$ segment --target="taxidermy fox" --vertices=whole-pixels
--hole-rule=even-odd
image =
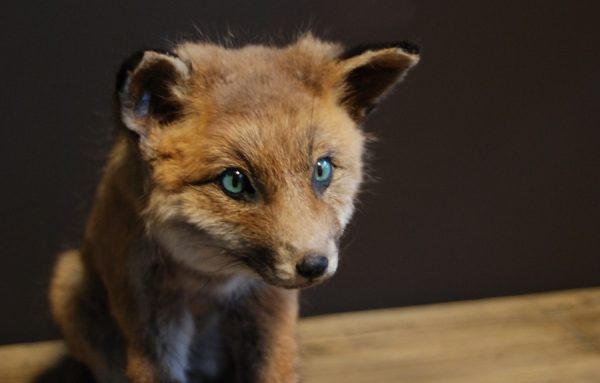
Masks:
[[[418,61],[418,48],[408,43],[368,45],[349,50],[307,35],[285,48],[254,45],[234,49],[206,43],[181,43],[170,52],[146,50],[126,61],[117,78],[118,122],[116,139],[97,192],[81,248],[59,256],[50,291],[52,311],[73,356],[89,368],[97,381],[106,383],[265,382],[297,382],[299,378],[295,331],[298,307],[298,288],[314,285],[334,275],[338,264],[338,241],[353,212],[353,203],[361,181],[364,134],[360,126],[368,112]]]

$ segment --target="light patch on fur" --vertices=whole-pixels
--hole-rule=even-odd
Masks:
[[[191,351],[190,358],[191,362],[190,369],[192,373],[199,372],[209,381],[215,380],[223,367],[223,361],[221,358],[220,351],[223,346],[219,324],[220,315],[216,312],[203,319],[203,323],[198,327],[196,332],[194,346]]]
[[[258,283],[258,278],[245,275],[235,275],[229,278],[215,289],[215,297],[220,300],[224,300],[237,299],[244,296],[250,289]]]
[[[354,211],[354,207],[352,203],[350,203],[342,206],[338,213],[338,220],[340,224],[340,225],[343,229],[349,222],[352,217]]]
[[[227,252],[227,250],[216,244],[203,232],[189,224],[183,223],[166,223],[155,230],[154,234],[165,248],[172,258],[193,270],[203,273],[215,276],[224,275],[248,274],[249,268],[237,258]]]
[[[72,250],[59,255],[50,289],[50,297],[52,312],[55,319],[60,322],[63,317],[68,316],[68,309],[74,304],[72,301],[76,295],[74,290],[79,290],[82,283],[82,279],[84,275],[83,267],[78,250]]]
[[[275,268],[275,273],[276,277],[281,279],[283,280],[287,280],[295,278],[295,265],[291,263],[287,262],[289,263],[281,263],[276,265]]]
[[[170,377],[179,382],[187,382],[186,375],[188,364],[188,355],[195,329],[193,316],[187,310],[180,319],[172,323],[162,330],[159,341],[167,345],[165,352],[162,359],[162,363],[169,372]]]
[[[325,274],[328,277],[334,274],[337,270],[339,260],[339,256],[336,254],[333,256],[328,258],[329,263]]]
[[[177,217],[181,215],[181,204],[179,196],[166,193],[160,193],[157,192],[153,193],[143,214],[147,217],[147,229],[153,232],[153,228],[170,221],[176,221]]]
[[[329,241],[327,250],[328,266],[324,275],[325,279],[331,276],[336,272],[338,266],[339,258],[339,251],[334,241]]]

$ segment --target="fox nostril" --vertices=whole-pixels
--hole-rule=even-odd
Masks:
[[[309,255],[304,258],[301,262],[297,264],[296,269],[299,275],[306,278],[315,278],[323,275],[326,270],[328,266],[328,258],[324,256],[318,255]]]

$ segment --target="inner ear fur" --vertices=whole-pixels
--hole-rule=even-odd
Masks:
[[[136,53],[124,62],[117,77],[117,90],[120,106],[121,117],[126,127],[142,136],[146,135],[151,127],[169,124],[181,117],[183,112],[183,104],[182,99],[186,80],[189,75],[189,68],[187,64],[173,53],[155,50],[146,50]]]
[[[357,121],[361,121],[377,104],[387,93],[391,89],[402,80],[410,68],[417,64],[419,60],[419,49],[416,45],[405,42],[397,42],[386,44],[371,44],[363,45],[347,50],[339,56],[339,64],[341,73],[342,91],[341,102],[347,109],[352,118]]]

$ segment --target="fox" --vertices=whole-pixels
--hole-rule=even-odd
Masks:
[[[50,311],[65,340],[71,356],[87,368],[97,383],[269,382],[284,383],[302,381],[296,332],[299,290],[323,282],[337,272],[340,238],[352,215],[363,178],[366,117],[419,60],[419,47],[407,42],[367,44],[348,49],[340,43],[325,41],[307,33],[284,46],[253,44],[234,47],[203,41],[186,41],[175,44],[169,50],[145,49],[126,59],[116,77],[114,142],[97,188],[80,247],[58,256],[50,286]]]

